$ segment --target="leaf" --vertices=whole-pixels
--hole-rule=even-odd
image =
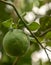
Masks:
[[[34,22],[32,22],[29,26],[30,30],[32,31],[37,30],[40,26],[38,23]]]
[[[3,34],[4,35],[8,30],[8,28],[3,25],[1,21],[0,23],[0,30]]]
[[[46,42],[47,47],[48,46],[51,46],[51,40],[50,40]]]
[[[39,7],[43,6],[45,3],[43,0],[39,0]]]
[[[26,12],[31,10],[33,6],[33,0],[25,0],[25,7],[24,11],[26,11]],[[29,4],[29,8],[28,6]],[[30,1],[31,1],[31,2],[30,3]]]
[[[51,31],[47,33],[46,36],[47,39],[51,39]]]
[[[10,19],[3,22],[2,23],[5,27],[9,28],[13,22],[13,19],[11,17]]]
[[[14,60],[15,60],[15,57],[10,57],[4,52],[3,52],[1,61],[2,65],[12,65]]]
[[[10,18],[11,16],[10,17],[11,14],[7,12],[5,6],[6,8],[6,4],[0,2],[0,21],[2,21],[2,22]]]
[[[51,65],[51,64],[48,60],[47,62],[44,62],[43,65]]]
[[[48,29],[51,28],[51,17],[47,16],[43,16],[45,17],[40,18],[40,28],[43,32],[44,31]]]

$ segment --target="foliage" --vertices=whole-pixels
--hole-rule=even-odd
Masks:
[[[15,11],[9,10],[9,12],[7,12],[6,7],[7,4],[2,2],[0,2],[0,51],[2,55],[1,54],[0,65],[32,65],[32,58],[31,57],[32,53],[37,51],[37,52],[42,49],[40,48],[41,46],[44,50],[47,56],[49,61],[45,62],[41,62],[43,61],[40,59],[39,60],[37,63],[39,63],[39,65],[50,65],[50,59],[46,52],[46,50],[50,50],[48,49],[47,49],[41,45],[43,45],[43,44],[47,46],[51,47],[51,15],[50,17],[51,13],[51,10],[48,10],[46,15],[43,16],[37,15],[34,13],[35,15],[36,16],[35,19],[38,19],[36,17],[38,17],[39,19],[39,23],[35,22],[37,21],[35,20],[34,21],[30,23],[24,19],[25,14],[26,15],[27,12],[32,11],[32,7],[35,6],[36,6],[40,7],[46,3],[46,0],[45,1],[43,0],[35,0],[37,1],[34,0],[30,1],[32,0],[28,1],[30,0],[25,0],[23,1],[24,5],[23,4],[24,8],[22,9],[20,9],[22,7],[20,5],[20,8],[19,7],[20,11],[18,10],[20,12],[21,12],[21,16],[21,18],[19,13],[15,13],[18,15],[14,16],[15,15],[14,12]],[[17,60],[16,57],[15,56],[11,56],[11,57],[7,55],[3,47],[3,40],[5,36],[7,33],[8,32],[13,30],[11,29],[17,29],[21,30],[26,34],[24,35],[28,36],[29,42],[30,42],[30,46],[27,52],[25,52],[27,53],[22,56],[20,54],[21,58],[20,56]],[[13,34],[15,34],[15,37],[17,35],[22,42],[24,42],[23,45],[25,46],[24,43],[28,44],[26,41],[27,40],[22,38],[24,37],[26,37],[21,34],[20,36],[17,32]],[[30,33],[31,34],[27,34],[24,30],[25,26],[27,28]],[[13,52],[12,46],[11,44],[10,48],[11,47],[10,51],[12,49]],[[11,38],[9,34],[7,37]],[[14,0],[12,1],[14,4]],[[26,13],[24,14],[22,14],[22,13]],[[19,43],[21,42],[19,41],[18,41]],[[20,46],[22,45],[20,44],[19,44]],[[50,53],[51,51],[51,50],[49,51]],[[15,54],[17,52],[16,50]],[[16,59],[16,63],[15,60],[15,58]],[[12,6],[11,4],[10,6]],[[12,15],[13,13],[13,17]],[[13,38],[13,35],[12,36]],[[7,39],[6,40],[7,42]],[[44,42],[46,43],[43,43]]]

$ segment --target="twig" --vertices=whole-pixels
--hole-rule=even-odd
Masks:
[[[29,28],[24,20],[20,15],[18,11],[13,4],[9,3],[5,1],[0,0],[0,2],[4,3],[8,5],[12,6],[18,16],[24,24],[24,26],[28,29],[32,36],[32,37],[36,38],[35,39],[38,43],[44,50],[49,60],[50,63],[50,59],[48,55],[47,54],[46,50],[43,46],[35,35],[36,34],[33,34]]]
[[[51,52],[51,50],[47,48],[45,49]]]
[[[34,20],[35,22],[38,17],[37,15]]]
[[[51,28],[48,29],[38,36],[40,37],[44,36],[44,35],[50,31],[51,31]]]
[[[48,58],[50,63],[51,63],[49,56],[45,48],[45,52]]]

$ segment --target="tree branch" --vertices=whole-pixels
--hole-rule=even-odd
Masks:
[[[45,48],[45,52],[48,58],[50,63],[51,63],[49,56]]]
[[[0,0],[0,2],[1,2],[8,5],[12,6],[18,16],[24,24],[24,26],[28,29],[32,36],[33,37],[34,37],[37,42],[44,50],[49,60],[50,63],[50,59],[47,53],[45,48],[43,46],[35,35],[36,34],[33,34],[29,28],[24,20],[20,15],[18,11],[12,3],[9,3],[5,1]]]

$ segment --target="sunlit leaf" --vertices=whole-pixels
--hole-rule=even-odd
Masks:
[[[40,26],[38,23],[34,22],[32,22],[29,26],[30,30],[33,31],[37,30]]]
[[[13,21],[12,17],[11,19],[7,20],[1,23],[6,27],[10,27],[12,25]]]

